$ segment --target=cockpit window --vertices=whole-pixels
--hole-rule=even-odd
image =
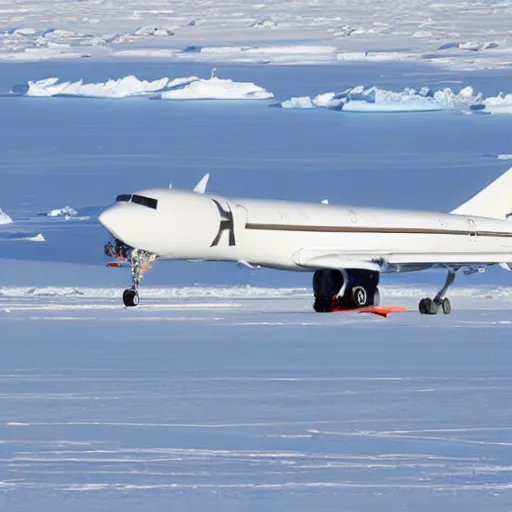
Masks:
[[[156,210],[157,208],[158,201],[155,199],[143,196],[135,195],[134,194],[131,198],[131,202],[139,204]]]
[[[132,194],[120,194],[122,195],[118,195],[116,199],[116,202],[129,202],[132,196],[130,195]]]

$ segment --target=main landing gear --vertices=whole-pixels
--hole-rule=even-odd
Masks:
[[[362,270],[330,270],[319,270],[314,273],[313,280],[314,297],[315,297],[313,308],[317,312],[330,312],[336,309],[354,309],[372,306],[378,306],[380,302],[380,297],[378,288],[379,278],[380,277],[378,272]]]
[[[441,311],[447,315],[451,313],[451,305],[450,300],[445,297],[448,289],[454,281],[456,270],[454,269],[449,269],[447,277],[444,285],[434,298],[435,299],[427,298],[422,299],[419,303],[419,310],[421,314],[428,315],[435,315]]]

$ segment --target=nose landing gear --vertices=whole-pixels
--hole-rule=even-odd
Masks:
[[[136,307],[139,303],[139,298],[138,289],[145,272],[151,269],[153,264],[157,257],[155,254],[139,249],[132,249],[127,252],[127,257],[130,268],[132,279],[132,287],[123,291],[123,302],[126,307]]]
[[[123,291],[123,302],[126,307],[133,307],[138,305],[139,303],[139,298],[138,291],[135,289],[130,288]]]
[[[115,239],[110,241],[105,245],[104,250],[105,254],[117,261],[107,266],[125,266],[126,262],[129,265],[132,278],[132,287],[124,290],[123,295],[123,302],[126,307],[136,307],[139,303],[139,299],[138,288],[145,272],[151,269],[153,264],[157,258],[157,255],[143,250],[130,247],[119,240]]]

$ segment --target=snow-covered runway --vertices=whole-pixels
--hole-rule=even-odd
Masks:
[[[414,311],[417,296],[432,290],[386,287],[387,302],[410,306],[413,311],[382,319],[353,313],[320,315],[311,312],[308,289],[207,288],[147,289],[141,307],[130,311],[119,305],[119,289],[29,288],[5,287],[0,290],[0,327],[3,357],[0,362],[0,466],[2,499],[6,510],[28,510],[33,502],[40,508],[87,510],[110,506],[113,501],[124,510],[153,510],[165,507],[175,510],[429,510],[440,505],[455,511],[505,510],[510,503],[510,473],[512,466],[512,441],[509,404],[512,391],[510,331],[510,288],[503,288],[495,299],[482,290],[458,288],[452,294],[455,311],[450,317],[423,317]]]

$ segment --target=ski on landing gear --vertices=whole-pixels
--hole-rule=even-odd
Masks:
[[[448,272],[444,286],[441,289],[433,299],[429,298],[423,298],[419,303],[419,312],[424,315],[435,315],[441,312],[448,316],[451,312],[451,305],[450,301],[446,296],[447,291],[455,279],[455,276],[458,269],[450,268]]]
[[[112,264],[108,264],[107,266],[115,267],[124,266],[123,263],[129,266],[132,278],[132,287],[124,290],[123,295],[123,302],[126,307],[134,307],[138,305],[140,300],[138,290],[141,281],[145,273],[152,268],[152,264],[156,261],[158,255],[143,250],[130,247],[117,240],[107,242],[104,249],[105,254],[112,257],[117,261]]]

